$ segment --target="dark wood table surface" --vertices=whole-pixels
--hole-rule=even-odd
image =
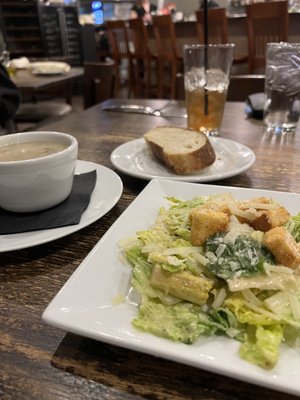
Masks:
[[[71,67],[70,71],[66,73],[62,74],[54,74],[38,75],[32,74],[26,69],[22,69],[16,70],[15,74],[13,75],[12,79],[18,87],[22,90],[39,90],[47,88],[55,84],[60,84],[83,76],[83,67]]]
[[[72,95],[68,92],[71,92],[71,85],[74,80],[79,79],[83,77],[83,67],[71,67],[70,71],[66,73],[62,74],[44,75],[36,75],[32,74],[26,69],[22,69],[16,70],[15,74],[12,77],[12,79],[21,92],[22,96],[33,96],[40,91],[59,86],[62,86],[66,93],[66,97]],[[69,103],[71,99],[67,99]]]
[[[110,399],[121,400],[156,399],[249,400],[255,399],[292,400],[296,397],[190,367],[99,342],[72,334],[47,325],[41,319],[42,313],[51,300],[111,225],[148,182],[120,174],[124,184],[124,192],[118,204],[104,217],[78,232],[50,243],[22,250],[0,254],[0,398],[6,400],[41,399]],[[227,103],[222,126],[222,137],[238,141],[248,146],[255,152],[257,160],[249,170],[237,176],[213,183],[217,184],[294,192],[300,193],[300,180],[298,176],[300,169],[300,131],[295,136],[279,138],[263,136],[262,122],[246,118],[243,103]],[[47,129],[63,131],[76,135],[79,142],[79,159],[100,163],[111,168],[110,153],[120,144],[139,137],[150,128],[159,125],[171,125],[185,126],[186,120],[182,118],[165,119],[158,117],[102,111],[98,105],[77,115],[72,115],[61,121],[48,126]],[[166,101],[147,101],[155,108],[160,108]]]

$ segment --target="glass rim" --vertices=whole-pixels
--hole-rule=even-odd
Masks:
[[[226,44],[220,43],[208,43],[207,45],[205,44],[185,44],[183,47],[184,50],[194,50],[206,48],[224,48],[224,49],[228,48],[230,49],[235,47],[235,44],[233,43],[224,43]]]
[[[300,48],[300,43],[294,42],[296,43],[286,42],[269,42],[268,44],[267,42],[267,47],[280,48]]]

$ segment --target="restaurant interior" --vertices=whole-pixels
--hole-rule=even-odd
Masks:
[[[134,1],[106,1],[101,2],[86,0],[76,1],[70,0],[34,1],[1,0],[0,5],[1,49],[2,61],[7,67],[21,94],[21,105],[14,119],[15,131],[26,130],[41,126],[54,118],[61,118],[75,111],[85,108],[109,98],[167,98],[184,100],[183,57],[183,45],[203,43],[203,10],[199,1],[172,2],[158,1],[150,20],[141,25],[137,25],[137,21],[129,22]],[[250,92],[262,92],[264,83],[265,53],[265,46],[268,41],[278,41],[299,42],[299,15],[296,1],[289,2],[286,7],[271,12],[262,8],[251,14],[245,10],[252,5],[247,1],[228,1],[220,0],[219,4],[208,3],[210,17],[208,39],[210,43],[231,43],[235,44],[230,83],[227,100],[244,101]],[[70,79],[66,73],[65,81],[55,84],[55,79],[46,85],[46,77],[41,77],[37,83],[37,76],[27,75],[26,64],[39,61],[59,61],[67,63],[77,75]],[[165,16],[164,26],[155,23],[156,16]],[[123,21],[118,26],[115,21]]]
[[[266,50],[269,43],[300,44],[300,0],[154,0],[150,2],[130,0],[0,0],[0,104],[0,399],[7,400],[266,400],[294,400],[300,397],[300,210],[300,157],[300,128],[297,124],[300,113],[299,71],[296,75],[293,115],[297,120],[290,131],[267,132],[264,116],[266,81]],[[194,152],[195,143],[184,138],[192,132],[188,107],[185,46],[200,45],[205,49],[221,45],[233,49],[219,125],[212,135],[199,129],[203,142]],[[48,156],[35,156],[31,159],[2,159],[1,149],[28,141],[30,136],[49,145],[42,137],[62,136],[72,142],[72,162],[68,146]],[[35,209],[32,205],[56,192],[57,182],[66,182],[67,176],[73,181],[67,196],[53,205]],[[237,259],[215,269],[215,262],[224,258],[232,237],[247,237],[246,251],[239,247]],[[208,96],[204,89],[202,112],[207,116]],[[197,237],[199,226],[208,232],[205,242]],[[61,151],[63,156],[51,172],[47,171]],[[151,139],[164,133],[168,144]],[[190,167],[196,157],[201,160],[201,168]],[[295,68],[300,68],[299,53],[293,60]],[[270,232],[279,235],[274,246]],[[15,183],[17,168],[22,169]],[[204,49],[204,64],[208,56]]]

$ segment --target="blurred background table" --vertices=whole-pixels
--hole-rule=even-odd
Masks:
[[[15,131],[36,129],[41,126],[64,117],[73,111],[72,105],[73,101],[73,97],[76,92],[76,85],[82,86],[84,71],[83,67],[71,67],[70,71],[62,74],[45,74],[39,75],[30,73],[27,69],[20,69],[16,71],[12,78],[19,90],[21,95],[21,104],[14,119],[16,124]]]
[[[36,75],[32,74],[26,69],[16,70],[15,74],[12,77],[12,79],[21,92],[22,96],[35,96],[40,91],[44,91],[51,88],[63,85],[65,89],[66,99],[69,104],[71,104],[71,94],[72,82],[77,79],[83,77],[83,67],[71,67],[70,71],[66,73],[61,74],[45,75]]]
[[[48,304],[110,226],[145,186],[148,182],[120,174],[124,184],[124,192],[119,202],[107,215],[79,232],[47,244],[27,249],[1,254],[0,267],[0,397],[6,400],[77,399],[111,399],[120,400],[159,399],[177,400],[190,399],[213,400],[292,400],[296,397],[238,381],[202,370],[120,348],[68,333],[42,323],[41,315]],[[294,136],[281,138],[264,136],[261,121],[245,118],[244,103],[227,103],[221,131],[223,137],[238,141],[250,147],[256,154],[256,163],[247,171],[237,176],[213,183],[220,185],[300,192],[300,182],[297,178],[300,168],[300,131]],[[99,104],[77,115],[73,114],[63,120],[47,126],[46,129],[68,132],[76,136],[79,142],[79,159],[100,163],[111,168],[110,154],[119,145],[129,140],[140,138],[148,129],[158,125],[171,125],[186,126],[185,118],[169,119],[158,117],[102,111]],[[159,108],[166,104],[165,100],[140,100],[133,102]],[[173,103],[176,108],[183,103]]]

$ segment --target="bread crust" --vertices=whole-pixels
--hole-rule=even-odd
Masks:
[[[216,158],[215,152],[207,136],[200,132],[191,131],[185,128],[167,127],[158,127],[151,130],[144,135],[144,137],[151,151],[155,157],[169,167],[174,173],[182,175],[204,170],[203,169],[213,164]],[[155,133],[156,131],[158,135],[168,135],[168,132],[171,128],[174,133],[174,130],[178,130],[178,137],[180,141],[180,134],[183,133],[190,132],[193,137],[196,135],[202,136],[203,144],[196,149],[192,149],[188,152],[179,150],[177,153],[171,152],[173,153],[168,152],[166,148],[156,142]]]

